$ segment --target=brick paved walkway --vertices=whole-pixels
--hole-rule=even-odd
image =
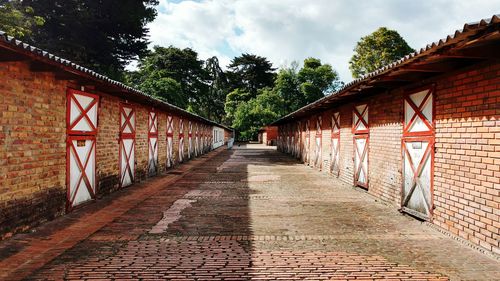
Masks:
[[[232,151],[220,150],[181,166],[178,172],[157,178],[124,190],[40,227],[35,233],[18,235],[0,244],[0,279],[61,279],[80,280],[84,279],[205,280],[475,280],[500,280],[500,262],[468,248],[413,219],[400,215],[393,206],[387,206],[375,200],[364,192],[344,185],[327,176],[313,170],[278,152],[256,145],[250,148],[241,146]]]

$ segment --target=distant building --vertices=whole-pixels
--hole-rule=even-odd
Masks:
[[[276,126],[265,126],[258,131],[258,139],[259,143],[265,144],[269,146],[275,146],[276,144],[277,137],[278,131],[278,127]]]

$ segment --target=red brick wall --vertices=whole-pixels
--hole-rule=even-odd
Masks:
[[[403,98],[402,91],[395,91],[393,92],[380,94],[375,98],[367,100],[369,105],[369,123],[370,129],[369,136],[369,192],[374,195],[399,206],[400,202],[402,177],[401,146],[403,111]]]
[[[443,79],[437,83],[436,102],[436,142],[434,191],[435,215],[434,223],[453,233],[500,254],[499,242],[500,216],[500,63],[468,71]]]
[[[66,92],[69,87],[79,89],[81,85],[76,85],[64,80],[55,79],[54,74],[47,72],[32,72],[29,67],[29,62],[1,62],[0,67],[0,75],[2,82],[0,86],[0,240],[17,232],[25,230],[65,213],[66,195]],[[85,90],[100,95],[98,130],[96,141],[96,153],[97,197],[113,192],[119,188],[119,106],[124,100],[108,94],[94,91],[90,86]],[[151,106],[134,103],[129,103],[136,108],[136,145],[135,158],[137,162],[135,174],[136,182],[147,178],[148,152],[148,116]],[[166,130],[167,112],[158,111],[158,144],[160,173],[166,167]],[[173,154],[176,164],[178,161],[178,125],[179,117],[174,115],[174,137]],[[184,116],[185,150],[187,154],[189,120]]]
[[[110,96],[100,92],[100,100],[98,126],[98,130],[96,148],[96,163],[98,179],[99,179],[98,190],[98,194],[106,194],[118,189],[119,187],[119,150],[115,148],[118,146],[120,117],[119,113],[120,99],[116,97]]]
[[[19,62],[0,63],[0,202],[2,210],[0,214],[0,237],[4,236],[17,231],[25,230],[39,222],[48,220],[64,212],[65,200],[65,191],[66,119],[66,86],[64,82],[55,80],[52,74],[44,73],[30,73],[28,64]],[[53,94],[61,91],[60,95]]]
[[[427,81],[418,85],[436,85],[435,99],[436,121],[436,147],[434,171],[434,211],[432,222],[450,232],[494,252],[500,253],[499,243],[500,209],[500,64],[480,66]],[[402,163],[401,146],[403,111],[403,88],[369,97],[359,97],[355,103],[369,103],[369,185],[368,192],[400,208],[402,177]],[[322,133],[322,146],[323,172],[329,172],[331,152],[331,115],[335,112],[340,112],[340,180],[353,185],[353,136],[352,129],[354,103],[348,101],[321,113],[316,113],[301,119],[301,137],[303,154],[306,136],[304,124],[308,119],[310,123],[309,165],[313,164],[315,144],[316,117],[321,114],[323,120]],[[282,124],[279,128],[280,133],[286,127]],[[408,89],[416,87],[411,85]],[[283,145],[280,150],[285,150]]]

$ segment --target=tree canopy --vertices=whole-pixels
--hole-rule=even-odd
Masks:
[[[135,73],[130,73],[127,81],[147,93],[161,98],[166,101],[182,108],[191,108],[194,112],[205,116],[204,112],[210,109],[205,105],[208,99],[209,89],[209,85],[208,81],[210,77],[209,73],[205,70],[205,62],[199,59],[197,52],[189,48],[182,49],[171,46],[167,47],[163,47],[155,46],[151,52],[139,61],[139,70]]]
[[[304,60],[304,66],[298,73],[298,80],[301,82],[300,87],[305,102],[302,106],[315,101],[334,91],[340,86],[339,78],[337,72],[333,70],[332,66],[328,64],[322,64],[320,60],[315,58],[308,58]]]
[[[257,97],[249,100],[249,101],[240,103],[235,110],[234,117],[233,126],[239,133],[239,140],[252,140],[256,139],[258,130],[264,125],[276,120],[282,113],[282,98],[269,88],[259,89]]]
[[[267,59],[263,57],[251,54],[242,54],[242,55],[234,58],[229,66],[229,75],[231,90],[238,88],[242,89],[246,92],[250,93],[252,97],[256,96],[258,90],[267,87],[272,87],[274,82],[275,75],[274,73],[275,69]]]
[[[392,62],[397,60],[414,51],[400,35],[397,31],[388,29],[384,27],[381,27],[371,34],[361,38],[354,49],[355,53],[352,57],[349,63],[353,77],[357,78],[374,71]]]
[[[288,67],[281,68],[276,76],[272,87],[267,87],[259,89],[256,96],[252,95],[248,90],[238,88],[227,95],[225,107],[227,115],[227,119],[231,121],[232,126],[240,133],[240,139],[245,140],[255,139],[257,135],[258,130],[263,126],[270,123],[280,117],[298,109],[303,106],[318,99],[335,90],[341,85],[337,74],[329,64],[322,64],[320,60],[315,58],[309,58],[304,60],[304,66],[298,71],[298,64],[294,62]]]
[[[42,26],[45,22],[44,18],[40,16],[36,15],[34,9],[30,6],[23,6],[21,0],[14,0],[10,1],[0,1],[0,29],[7,33],[9,35],[17,38],[24,39],[29,38],[32,34],[33,30],[35,26]]]
[[[122,80],[124,68],[129,61],[146,54],[148,45],[146,24],[152,21],[156,16],[155,6],[159,0],[109,0],[105,1],[85,0],[24,0],[22,1],[13,1],[22,3],[19,9],[31,9],[38,16],[34,18],[29,16],[29,13],[24,13],[24,17],[39,23],[38,17],[44,21],[43,25],[38,24],[34,25],[28,20],[25,25],[29,32],[20,31],[25,34],[24,39],[39,47],[50,51],[60,56],[98,71],[116,79]]]
[[[207,95],[204,95],[202,103],[203,105],[202,110],[206,112],[206,117],[212,120],[219,122],[224,122],[225,113],[225,109],[224,105],[229,89],[229,82],[226,73],[222,69],[216,56],[206,59],[204,69],[208,75],[208,91]]]
[[[146,25],[157,17],[155,7],[160,0],[108,0],[104,1],[86,0],[0,0],[0,28],[15,36],[116,79],[123,80],[128,84],[170,103],[220,123],[235,127],[240,133],[240,139],[254,139],[261,127],[285,115],[338,90],[343,84],[333,66],[313,57],[305,59],[301,67],[295,62],[277,70],[267,58],[253,54],[245,53],[233,58],[225,70],[215,56],[204,60],[199,58],[198,53],[190,48],[155,46],[148,50],[147,29]],[[371,34],[360,39],[355,48],[355,52],[349,63],[353,76],[358,77],[373,71],[414,51],[396,31],[381,27]],[[138,60],[138,70],[125,72],[125,66],[133,60]]]

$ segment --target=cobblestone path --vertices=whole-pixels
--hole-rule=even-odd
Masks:
[[[236,147],[233,151],[219,150],[182,166],[175,172],[135,185],[42,226],[34,233],[18,235],[0,244],[0,279],[57,280],[95,280],[100,279],[141,280],[500,280],[500,262],[465,246],[416,220],[398,213],[394,207],[383,204],[361,190],[347,186],[326,175],[313,170],[272,149],[257,145]]]

